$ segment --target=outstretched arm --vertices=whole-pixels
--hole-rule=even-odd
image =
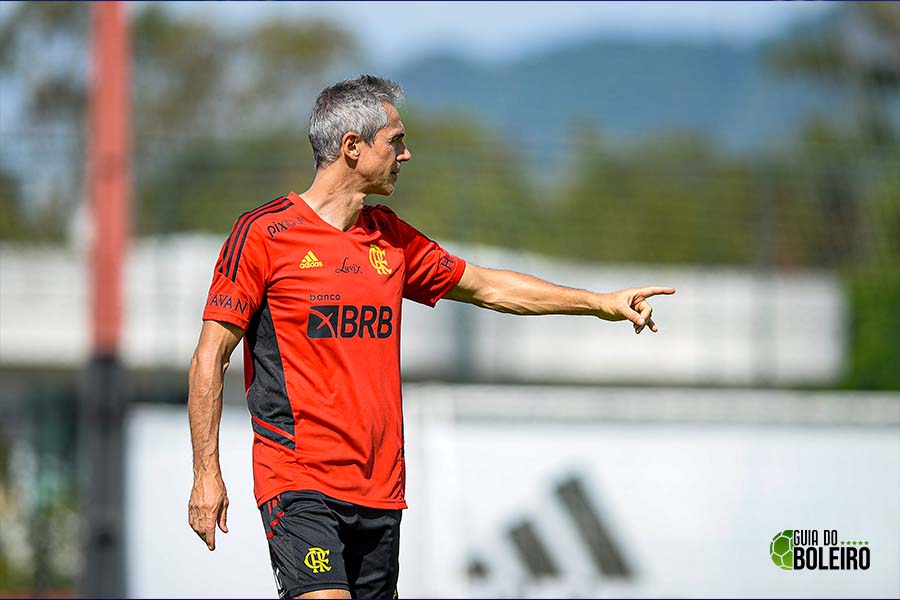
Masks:
[[[659,329],[651,318],[652,309],[647,299],[654,295],[675,293],[675,289],[670,287],[654,287],[631,288],[608,293],[599,293],[556,285],[529,275],[508,271],[484,268],[468,263],[459,283],[444,297],[501,312],[520,315],[540,315],[555,314],[588,315],[611,321],[630,320],[638,334],[647,326],[655,333]]]
[[[222,408],[223,377],[232,352],[243,335],[242,329],[230,324],[216,321],[204,321],[199,341],[190,363],[188,408],[193,454],[193,485],[189,502],[188,516],[190,525],[211,550],[215,550],[215,528],[217,523],[222,532],[228,533],[226,523],[228,500],[219,462],[219,431]]]

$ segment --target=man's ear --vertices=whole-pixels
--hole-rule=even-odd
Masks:
[[[357,132],[351,131],[343,135],[341,143],[341,150],[344,157],[348,160],[355,162],[360,158],[360,145],[364,142]]]

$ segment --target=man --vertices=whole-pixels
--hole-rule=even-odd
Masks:
[[[324,89],[314,105],[309,132],[317,169],[309,190],[281,197],[239,217],[219,256],[203,317],[204,323],[190,369],[189,413],[193,448],[194,481],[189,504],[189,524],[213,551],[216,525],[226,533],[227,496],[218,461],[218,433],[222,404],[223,373],[240,338],[245,337],[245,382],[253,432],[254,482],[280,596],[318,598],[397,597],[400,510],[406,508],[404,497],[405,474],[399,360],[400,307],[403,297],[432,306],[444,297],[507,313],[589,315],[608,320],[631,320],[636,333],[657,329],[647,297],[675,293],[673,288],[650,287],[603,294],[558,286],[523,274],[479,267],[453,256],[383,206],[363,206],[366,195],[391,195],[402,168],[411,158],[397,108],[402,92],[398,84],[372,76],[362,76]]]

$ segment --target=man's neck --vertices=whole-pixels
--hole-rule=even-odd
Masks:
[[[363,206],[366,194],[359,191],[348,178],[338,176],[331,173],[332,169],[320,169],[309,189],[300,195],[309,206],[325,222],[342,231],[347,231],[356,223]]]

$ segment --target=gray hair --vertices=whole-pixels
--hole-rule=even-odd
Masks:
[[[316,168],[330,164],[336,161],[340,155],[341,141],[346,133],[352,131],[358,133],[369,146],[373,143],[377,132],[388,124],[388,117],[383,102],[395,105],[403,100],[403,91],[400,85],[390,80],[370,75],[361,75],[356,78],[339,82],[323,90],[317,98],[310,118],[309,131],[309,138],[313,151]]]

